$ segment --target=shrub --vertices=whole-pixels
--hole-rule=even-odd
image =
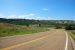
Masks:
[[[58,25],[59,26],[55,26],[56,30],[57,29],[63,28],[62,27]]]
[[[68,25],[64,28],[67,30],[75,30],[75,26],[69,25]]]
[[[68,25],[66,26],[65,27],[66,30],[71,30],[73,28],[69,25]]]
[[[71,26],[73,31],[74,29],[75,31],[75,26]]]

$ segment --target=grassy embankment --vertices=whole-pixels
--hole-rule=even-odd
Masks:
[[[15,25],[4,23],[0,23],[0,37],[10,36],[17,35],[30,34],[36,33],[39,32],[47,31],[48,29],[47,28],[39,27],[28,27],[19,25]]]
[[[74,40],[75,42],[75,30],[68,31],[71,32],[69,34]]]

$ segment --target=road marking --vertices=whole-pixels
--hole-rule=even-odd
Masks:
[[[66,39],[65,50],[68,50],[68,37],[67,32],[65,32],[66,34]]]
[[[35,42],[42,39],[47,38],[49,35],[42,37],[31,41],[18,44],[11,46],[1,49],[0,50],[8,50],[21,46],[34,42]]]

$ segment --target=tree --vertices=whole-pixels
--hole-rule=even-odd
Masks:
[[[68,25],[64,28],[67,30],[72,30],[72,29],[71,25]]]

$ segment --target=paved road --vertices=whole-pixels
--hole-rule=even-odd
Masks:
[[[52,29],[52,30],[45,32],[36,33],[33,35],[24,35],[14,36],[10,37],[0,38],[0,50],[73,50],[73,48],[71,42],[71,41],[68,37],[65,31],[64,30],[56,29]]]

